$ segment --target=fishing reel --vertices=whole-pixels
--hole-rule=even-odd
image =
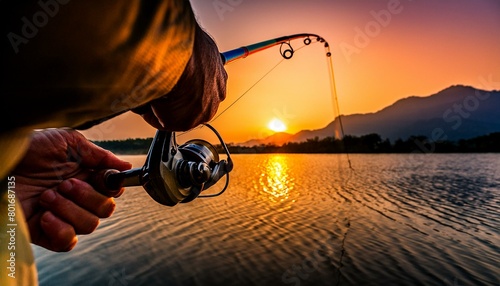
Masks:
[[[198,197],[213,197],[222,194],[227,188],[229,181],[229,173],[234,167],[227,147],[219,133],[211,125],[205,124],[208,128],[212,130],[218,138],[227,156],[227,160],[220,160],[218,150],[208,142],[200,139],[191,140],[179,146],[175,141],[175,132],[157,131],[147,155],[144,166],[121,172],[114,170],[109,170],[104,176],[106,187],[110,189],[117,189],[128,186],[142,186],[155,201],[163,205],[174,206],[179,203],[189,202]],[[201,195],[202,192],[216,184],[223,176],[226,176],[226,183],[222,190],[217,193],[209,195]]]

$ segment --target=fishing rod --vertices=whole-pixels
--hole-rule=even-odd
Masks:
[[[307,46],[311,44],[313,40],[320,43],[323,43],[328,61],[329,78],[331,90],[331,94],[334,112],[338,114],[338,120],[341,136],[344,137],[344,129],[339,107],[334,72],[333,63],[329,44],[324,38],[316,34],[308,33],[300,33],[287,36],[284,36],[260,42],[250,45],[241,47],[221,53],[221,57],[224,65],[239,59],[245,58],[248,56],[275,46],[280,45],[280,53],[283,58],[288,60],[293,57],[295,51],[290,43],[293,40],[303,38],[304,45]],[[248,90],[228,107],[217,115],[212,121],[216,119],[244,95]],[[347,158],[349,168],[352,169],[352,165],[349,156]],[[263,76],[265,77],[272,69]]]
[[[280,53],[284,59],[288,59],[292,58],[294,54],[294,50],[289,42],[292,40],[303,38],[305,39],[303,41],[306,46],[312,43],[311,37],[318,42],[324,43],[325,48],[327,57],[331,57],[331,53],[329,49],[329,44],[325,40],[325,39],[315,34],[305,33],[300,34],[295,34],[287,36],[280,37],[256,43],[251,45],[245,46],[231,50],[221,53],[222,60],[225,65],[238,59],[245,58],[250,55],[275,46],[280,44]]]
[[[227,160],[220,160],[218,150],[208,142],[200,139],[191,140],[179,146],[175,139],[175,132],[170,132],[158,130],[149,149],[144,166],[120,172],[116,170],[107,170],[102,174],[104,186],[109,189],[117,189],[130,186],[142,186],[155,201],[163,205],[173,206],[179,203],[189,202],[198,197],[214,197],[223,193],[228,186],[229,174],[233,168],[233,163],[228,148],[219,133],[212,126],[208,124],[202,124],[212,130],[218,138],[221,146],[226,155]],[[224,65],[280,44],[280,54],[285,59],[291,59],[295,52],[289,41],[302,38],[305,46],[309,45],[314,41],[324,43],[327,58],[331,58],[331,54],[328,43],[321,37],[315,34],[303,33],[268,40],[224,52],[220,54]],[[201,195],[202,192],[216,184],[222,177],[226,177],[226,183],[222,190],[217,193],[209,195]],[[330,59],[330,72],[333,79],[333,70]]]

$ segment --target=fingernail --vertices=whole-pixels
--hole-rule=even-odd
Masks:
[[[67,248],[62,251],[66,251],[65,252],[72,250],[74,248],[78,241],[78,239],[75,235],[75,238],[74,236],[71,242]]]
[[[43,193],[41,197],[41,200],[46,203],[50,203],[54,201],[56,199],[56,195],[54,190],[48,190]]]
[[[59,185],[58,189],[63,192],[68,192],[72,190],[73,185],[71,181],[70,180],[66,180],[64,181]]]

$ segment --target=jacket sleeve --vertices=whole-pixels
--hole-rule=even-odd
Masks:
[[[191,55],[194,38],[195,19],[189,1],[180,0],[148,1],[133,0],[127,1],[63,0],[22,1],[8,0],[1,3],[4,20],[4,48],[2,69],[7,76],[2,78],[5,100],[1,107],[2,113],[9,115],[10,121],[8,126],[2,126],[2,131],[17,128],[75,127],[87,122],[117,115],[168,93],[181,75]]]

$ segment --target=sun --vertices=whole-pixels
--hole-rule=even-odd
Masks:
[[[286,130],[287,128],[285,124],[280,120],[276,118],[273,118],[267,125],[269,129],[275,132],[282,132]]]

